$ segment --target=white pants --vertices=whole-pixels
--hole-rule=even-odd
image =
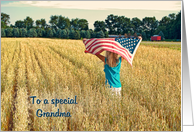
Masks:
[[[121,87],[119,88],[110,88],[111,92],[112,90],[112,96],[115,92],[115,94],[121,96]]]

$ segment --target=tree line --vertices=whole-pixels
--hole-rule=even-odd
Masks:
[[[45,19],[42,19],[34,21],[33,19],[28,16],[23,20],[19,20],[15,21],[15,25],[10,24],[10,26],[7,25],[10,23],[9,19],[10,19],[9,15],[5,13],[1,13],[1,36],[4,37],[45,37],[54,38],[52,37],[61,38],[79,39],[82,38],[97,38],[108,37],[108,35],[129,34],[135,34],[133,33],[141,34],[144,40],[149,40],[152,35],[159,35],[166,39],[181,39],[181,11],[176,14],[174,13],[165,16],[159,21],[154,17],[146,17],[141,20],[136,17],[131,19],[124,16],[119,16],[111,14],[107,16],[107,18],[103,21],[95,21],[93,25],[94,25],[94,30],[88,28],[88,22],[86,19],[82,19],[76,18],[71,20],[67,17],[60,15],[53,15],[50,17],[49,24],[47,24]]]

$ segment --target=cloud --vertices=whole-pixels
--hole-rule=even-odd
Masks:
[[[133,9],[152,10],[181,10],[181,1],[17,1],[9,3],[0,5],[3,7],[26,7],[30,6],[37,7],[58,8],[69,9],[78,9],[95,10],[99,10],[118,9]]]

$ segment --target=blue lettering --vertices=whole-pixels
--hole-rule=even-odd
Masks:
[[[36,113],[37,116],[40,117],[42,117],[42,110],[40,109],[38,109]],[[39,110],[41,112],[40,116],[38,114]]]

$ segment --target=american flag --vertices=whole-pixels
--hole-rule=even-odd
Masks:
[[[88,52],[96,55],[99,54],[105,50],[108,51],[113,52],[118,54],[127,60],[132,67],[132,62],[135,54],[139,45],[140,45],[141,39],[135,38],[93,38],[91,39],[84,39],[83,42],[85,44],[86,52]]]

